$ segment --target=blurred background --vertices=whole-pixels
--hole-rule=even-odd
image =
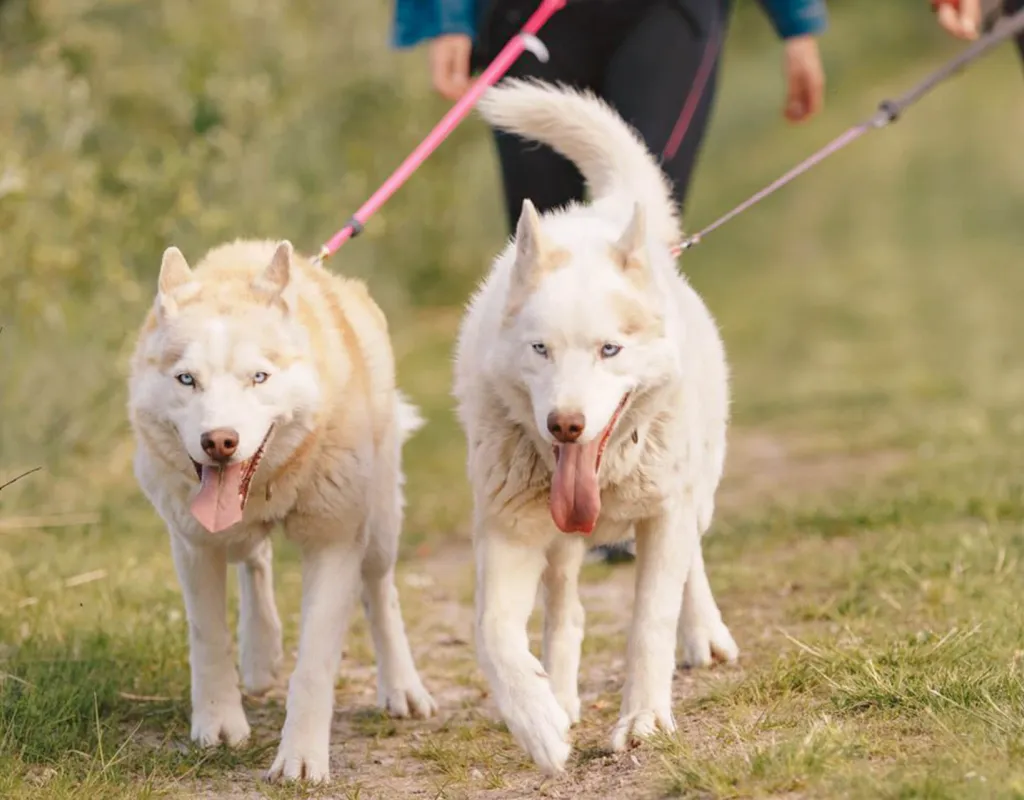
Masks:
[[[0,476],[41,465],[45,472],[3,493],[5,515],[80,513],[121,516],[141,502],[130,474],[131,443],[124,410],[126,357],[153,294],[161,251],[173,242],[193,260],[216,242],[236,236],[285,237],[312,253],[391,172],[447,108],[429,89],[424,50],[398,53],[388,48],[390,8],[379,3],[88,0],[4,0],[0,13]],[[1017,349],[1002,322],[1017,315],[1024,174],[1019,72],[1008,45],[924,101],[894,127],[866,138],[723,229],[683,260],[683,266],[720,319],[736,370],[739,419],[790,394],[853,396],[864,389],[849,362],[871,362],[886,391],[954,389],[942,381],[970,384],[970,372]],[[471,117],[329,266],[364,278],[394,323],[401,382],[430,413],[432,424],[410,445],[411,538],[435,531],[463,535],[466,523],[461,441],[451,415],[449,354],[460,308],[505,237],[491,140],[479,120]],[[836,2],[822,48],[828,79],[826,113],[797,129],[782,121],[781,50],[756,4],[739,2],[724,62],[723,85],[685,223],[691,229],[707,223],[918,78],[958,47],[932,21],[924,3]],[[997,381],[1019,377],[1024,361],[1011,358]],[[983,345],[970,338],[976,325],[993,332]],[[147,511],[137,523],[155,531],[156,519]],[[953,350],[934,335],[955,333]]]
[[[174,243],[194,262],[210,245],[236,236],[285,237],[313,253],[393,170],[447,109],[429,88],[425,51],[398,53],[388,48],[391,9],[387,3],[284,0],[1,0],[0,22],[0,483],[38,465],[42,469],[0,493],[0,648],[68,646],[82,636],[119,630],[118,609],[180,604],[162,524],[135,487],[125,406],[126,363],[137,329],[152,299],[161,253]],[[1021,512],[1021,447],[1024,443],[1024,150],[1023,77],[1011,46],[1005,46],[918,104],[895,126],[869,135],[708,238],[680,262],[720,322],[734,371],[736,442],[728,470],[757,484],[757,503],[722,501],[720,528],[736,537],[765,523],[798,489],[770,453],[823,453],[839,459],[861,452],[899,452],[899,467],[874,475],[876,460],[850,461],[827,505],[802,495],[784,525],[845,525],[920,512],[929,519],[968,513],[1001,518]],[[492,142],[482,123],[470,118],[334,259],[328,268],[364,278],[392,321],[401,385],[429,414],[430,423],[407,447],[410,503],[404,543],[406,558],[467,539],[469,518],[462,438],[452,415],[450,357],[461,308],[506,236]],[[781,48],[758,7],[740,0],[728,39],[720,94],[688,209],[688,229],[706,224],[918,79],[960,48],[935,25],[925,1],[831,0],[831,26],[821,42],[828,82],[825,113],[800,128],[784,123]],[[95,569],[126,572],[70,617],[48,605],[72,575]],[[839,513],[871,484],[872,502],[850,518]],[[170,637],[184,647],[180,619]]]

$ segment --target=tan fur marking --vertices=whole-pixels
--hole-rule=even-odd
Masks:
[[[140,339],[144,338],[155,332],[158,326],[159,322],[157,314],[154,308],[151,308],[145,318],[143,325],[139,334]]]
[[[268,486],[271,486],[283,476],[297,471],[298,467],[307,457],[314,448],[321,433],[319,430],[314,430],[307,435],[292,453],[285,462],[281,464],[267,480]]]
[[[646,290],[650,288],[650,275],[646,264],[638,254],[626,254],[614,244],[609,251],[609,255],[613,262],[619,265],[624,275],[640,290]]]
[[[370,313],[382,332],[388,333],[388,326],[387,319],[383,312],[373,299],[366,284],[360,280],[352,278],[345,278],[347,288],[351,290],[351,295],[361,303]]]
[[[160,321],[155,308],[151,308],[145,319],[138,335],[132,360],[136,364],[144,364],[150,366],[159,366],[161,362],[161,357],[143,353],[148,342],[158,329]]]
[[[276,758],[266,775],[271,782],[301,776],[319,785],[331,779],[325,757],[330,745],[329,718],[341,644],[337,639],[350,595],[363,583],[368,618],[376,644],[381,696],[399,699],[413,716],[430,717],[437,708],[416,672],[395,592],[394,571],[404,504],[401,447],[418,412],[396,389],[393,353],[382,315],[362,285],[314,268],[285,242],[240,239],[211,249],[170,299],[159,295],[136,343],[129,382],[129,419],[136,434],[135,475],[144,494],[165,522],[177,560],[189,625],[193,738],[203,747],[220,740],[234,746],[251,734],[238,684],[260,694],[284,677],[281,623],[274,598],[270,536],[276,525],[302,550],[304,569],[301,652],[292,673],[286,720]],[[202,474],[209,478],[202,453],[204,435],[212,426],[236,428],[241,494],[227,498],[202,488]],[[224,659],[218,644],[227,629],[223,601],[224,556],[240,565],[239,659]],[[183,350],[212,391],[191,391],[175,385],[155,364],[178,356],[168,351]],[[297,360],[294,372],[273,377],[267,390],[253,387],[253,376],[228,371],[261,369],[262,357],[281,365]],[[202,558],[181,560],[183,549],[201,554],[216,548],[221,562],[205,565]]]
[[[173,471],[177,473],[178,467],[173,460],[166,455],[155,440],[149,434],[144,426],[139,426],[137,433],[139,437],[146,445],[149,449],[151,454],[158,460]]]
[[[155,363],[158,368],[161,372],[168,372],[182,357],[184,353],[182,348],[175,346],[168,348],[161,352],[158,358],[151,360],[151,363]]]
[[[302,473],[306,465],[324,457],[325,448],[340,454],[355,446],[369,434],[379,446],[393,422],[394,371],[386,318],[362,281],[332,274],[293,251],[290,267],[289,291],[295,293],[289,311],[309,338],[309,353],[293,353],[269,340],[261,343],[264,354],[281,368],[308,357],[316,364],[322,379],[324,414],[313,421],[314,429],[288,458],[288,463],[275,469],[271,481],[287,481],[289,475]],[[175,298],[179,314],[189,308],[200,312],[203,319],[220,315],[237,322],[267,306],[266,287],[259,285],[278,243],[241,241],[221,245],[208,252],[192,271],[192,291],[180,291]],[[166,369],[180,357],[172,343],[165,353],[148,355],[146,339],[159,333],[163,321],[155,305],[146,318],[136,345],[133,368]],[[158,443],[142,441],[144,447],[159,454]]]
[[[366,391],[370,385],[368,370],[360,340],[343,307],[337,290],[332,284],[332,275],[315,268],[309,270],[307,274],[319,287],[328,312],[343,338],[345,349],[350,358],[352,367],[352,378],[362,391]]]
[[[571,259],[571,254],[567,249],[558,248],[551,250],[545,250],[535,262],[529,266],[523,280],[513,282],[509,295],[509,300],[506,308],[505,319],[506,324],[519,313],[531,295],[537,291],[543,278],[555,271],[567,265]]]
[[[620,329],[625,336],[636,337],[643,341],[648,341],[663,335],[664,321],[660,315],[652,314],[650,309],[644,306],[640,301],[625,294],[618,293],[609,297],[619,322]]]

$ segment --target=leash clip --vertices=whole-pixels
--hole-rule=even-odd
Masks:
[[[530,52],[542,63],[547,63],[550,59],[550,55],[548,49],[538,37],[532,33],[522,32],[518,35],[524,46],[524,49]]]
[[[364,230],[364,225],[353,215],[346,223],[344,227],[346,228],[350,228],[352,232],[349,238],[354,238],[360,235]]]
[[[899,118],[900,110],[898,106],[894,101],[888,100],[883,100],[879,105],[877,113],[870,123],[876,129],[885,127]]]
[[[677,249],[680,254],[690,249],[701,242],[701,237],[699,233],[698,234],[694,234],[684,239],[677,247]]]

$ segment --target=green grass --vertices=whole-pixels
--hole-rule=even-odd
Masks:
[[[678,733],[619,757],[606,751],[619,700],[632,568],[595,566],[584,570],[588,626],[582,671],[583,720],[568,778],[543,782],[495,718],[472,649],[472,584],[463,444],[449,397],[451,347],[462,303],[504,236],[490,143],[480,123],[469,122],[333,261],[337,270],[365,276],[392,319],[401,382],[430,418],[407,448],[410,501],[399,588],[416,658],[443,711],[431,722],[392,721],[374,712],[373,664],[365,624],[357,619],[339,682],[330,791],[267,787],[257,779],[272,757],[283,716],[283,691],[246,702],[255,739],[240,752],[201,752],[189,746],[186,624],[165,533],[134,485],[124,404],[125,359],[152,292],[160,250],[171,241],[193,254],[229,235],[286,235],[308,250],[329,234],[396,165],[444,109],[427,92],[421,54],[386,53],[386,11],[323,0],[262,4],[259,16],[234,3],[129,5],[115,0],[39,4],[13,0],[0,6],[0,174],[22,178],[21,187],[0,179],[0,253],[0,483],[41,466],[0,493],[0,797],[439,797],[593,796],[955,798],[1024,796],[1024,333],[1020,71],[1006,47],[924,100],[893,127],[870,135],[705,240],[681,262],[721,324],[734,372],[735,424],[718,519],[705,551],[715,593],[742,652],[739,666],[676,677]],[[937,33],[924,7],[877,12],[837,2],[825,44],[829,105],[819,120],[796,130],[782,124],[778,51],[759,13],[743,3],[730,41],[720,99],[688,212],[690,229],[710,221],[918,78],[956,48]],[[281,542],[276,580],[289,654],[296,644],[300,586],[295,550]]]

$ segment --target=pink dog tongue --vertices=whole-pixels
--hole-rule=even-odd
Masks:
[[[191,505],[191,513],[210,533],[217,533],[241,521],[243,516],[241,492],[241,483],[243,475],[243,464],[235,463],[223,468],[202,466],[201,488]]]
[[[601,506],[601,502],[597,471],[597,460],[601,442],[599,437],[586,445],[564,444],[559,446],[556,467],[553,477],[550,498],[550,510],[556,526],[565,533],[581,532],[590,534],[596,525]]]

